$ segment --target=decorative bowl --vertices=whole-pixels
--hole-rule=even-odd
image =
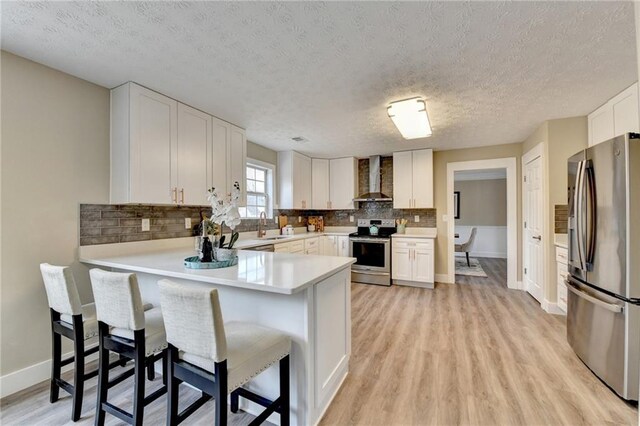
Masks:
[[[214,259],[221,262],[228,261],[237,257],[237,249],[218,248],[214,248]]]

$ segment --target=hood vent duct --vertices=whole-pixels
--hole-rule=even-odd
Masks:
[[[360,195],[353,201],[374,201],[378,202],[383,201],[392,201],[392,198],[386,195],[381,192],[381,156],[371,156],[369,159],[369,192]]]

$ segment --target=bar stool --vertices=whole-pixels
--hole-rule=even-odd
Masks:
[[[96,305],[98,326],[99,358],[98,392],[95,425],[104,425],[105,414],[108,413],[129,424],[142,425],[144,413],[144,407],[157,399],[166,393],[167,362],[166,353],[167,343],[161,309],[157,307],[144,312],[136,274],[109,272],[99,269],[91,269],[90,276]],[[120,383],[134,374],[134,388],[133,413],[129,413],[107,401],[108,389]],[[145,367],[151,370],[158,359],[163,359],[163,386],[149,395],[145,397]],[[134,361],[134,368],[109,381],[109,371],[108,366],[109,350]]]
[[[288,426],[290,422],[289,370],[290,338],[279,331],[254,324],[235,322],[223,323],[222,314],[216,289],[182,285],[166,280],[159,281],[161,301],[167,333],[169,362],[168,367],[168,402],[167,425],[176,426],[213,397],[215,401],[215,426],[227,425],[227,394],[231,392],[231,412],[237,412],[240,395],[266,408],[251,424],[261,424],[274,412],[280,413],[280,425]],[[241,387],[241,386],[277,362],[279,362],[279,379],[280,395],[274,402]],[[183,381],[201,390],[202,396],[178,414],[178,402],[179,386]]]
[[[51,265],[43,262],[40,267],[50,309],[52,342],[52,369],[50,383],[50,402],[54,404],[59,398],[59,392],[61,388],[72,396],[72,413],[71,417],[74,422],[80,419],[82,409],[84,382],[98,375],[98,369],[85,374],[85,358],[98,351],[98,346],[84,349],[88,340],[98,335],[98,324],[96,318],[95,303],[81,305],[77,288],[72,271],[69,267]],[[73,341],[74,356],[62,360],[62,336]],[[74,362],[74,381],[73,385],[61,379],[61,368]],[[120,360],[109,365],[110,368],[126,364],[126,360]]]

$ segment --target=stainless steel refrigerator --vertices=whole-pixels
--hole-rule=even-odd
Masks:
[[[578,153],[568,160],[569,237],[567,327],[568,341],[578,356],[598,377],[623,398],[638,401],[640,365],[640,134],[627,134],[599,144]]]

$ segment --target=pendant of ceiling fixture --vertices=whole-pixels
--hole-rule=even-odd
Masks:
[[[391,102],[387,108],[387,113],[401,134],[406,139],[414,139],[432,136],[432,132],[426,107],[426,101],[418,96],[413,98]]]

